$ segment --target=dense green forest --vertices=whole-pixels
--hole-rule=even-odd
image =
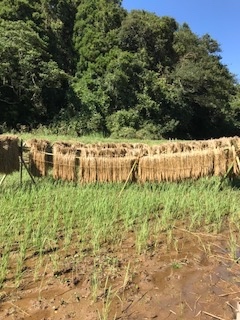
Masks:
[[[200,36],[194,34],[186,23],[180,25],[173,17],[161,16],[149,12],[136,10],[128,12],[123,8],[120,0],[0,0],[0,129],[19,128],[24,125],[30,128],[35,128],[40,125],[48,126],[54,133],[63,133],[69,130],[80,136],[97,132],[109,136],[127,138],[205,138],[239,134],[240,130],[240,87],[235,77],[221,61],[221,50],[218,43],[207,34]]]

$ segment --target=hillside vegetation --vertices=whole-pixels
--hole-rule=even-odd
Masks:
[[[18,129],[25,125],[31,129],[43,125],[51,129],[51,133],[64,134],[69,132],[78,136],[95,133],[122,138],[154,139],[169,138],[205,138],[239,134],[240,124],[240,88],[234,76],[221,61],[221,46],[208,34],[199,36],[193,33],[190,27],[185,23],[181,25],[172,17],[160,16],[150,12],[135,10],[127,13],[119,0],[0,0],[0,104],[1,108],[0,121],[0,130]]]

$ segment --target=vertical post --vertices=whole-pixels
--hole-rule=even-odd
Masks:
[[[7,176],[7,174],[5,174],[2,178],[0,182],[0,187],[2,185],[4,181]]]
[[[238,167],[238,172],[240,175],[240,161],[238,156],[236,156],[236,159]]]
[[[23,156],[23,141],[21,138],[20,149],[20,155],[19,160],[20,158],[20,184],[22,187],[22,183],[23,169],[23,164],[22,160]]]
[[[22,164],[25,168],[31,179],[33,183],[33,184],[37,184],[36,183],[33,177],[26,164],[23,158],[22,154],[20,155]]]
[[[236,315],[236,320],[240,320],[240,302],[237,302]]]

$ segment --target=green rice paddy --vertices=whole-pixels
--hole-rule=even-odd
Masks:
[[[44,254],[51,253],[51,264],[56,268],[62,252],[89,252],[93,255],[97,255],[102,246],[106,243],[113,247],[119,247],[130,231],[134,235],[136,252],[140,254],[146,250],[149,241],[157,246],[159,233],[168,231],[171,236],[171,231],[179,222],[184,221],[187,226],[188,230],[201,230],[205,232],[218,233],[228,229],[238,231],[240,224],[240,189],[226,180],[219,189],[220,178],[207,178],[196,181],[187,181],[179,183],[133,184],[127,184],[123,190],[123,184],[89,184],[83,185],[58,181],[46,178],[36,180],[36,185],[32,184],[30,179],[25,172],[22,187],[19,182],[19,172],[7,177],[0,189],[0,286],[4,286],[5,280],[12,276],[17,286],[20,282],[30,256],[34,256],[34,267],[37,275]],[[231,246],[238,244],[232,241]]]

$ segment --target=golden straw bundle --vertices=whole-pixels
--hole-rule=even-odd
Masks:
[[[142,157],[139,162],[138,169],[138,178],[140,182],[144,182],[148,181],[153,182],[169,181],[171,182],[176,181],[180,181],[189,178],[196,179],[204,176],[208,176],[213,174],[214,161],[214,155],[213,151],[209,150],[202,150],[204,151],[188,152],[181,152],[170,154],[166,154],[151,156]]]
[[[97,180],[97,169],[96,158],[94,157],[81,157],[80,159],[79,174],[79,178],[78,178],[80,183],[89,183],[96,182]]]
[[[76,153],[77,153],[76,149],[72,146],[68,144],[64,143],[55,143],[53,146],[53,175],[54,179],[60,179],[70,181],[76,181],[77,177],[76,166]]]
[[[211,149],[222,148],[231,148],[232,145],[234,145],[236,149],[240,149],[240,138],[238,137],[221,137],[223,138],[216,139],[188,141],[182,142],[168,142],[153,146],[149,148],[149,155],[153,156],[156,155],[165,154],[169,154],[183,152],[198,151]]]
[[[45,140],[39,140],[33,139],[28,141],[27,140],[26,145],[30,148],[29,159],[29,169],[33,176],[39,177],[43,176],[47,176],[48,170],[51,164],[50,161],[48,153],[50,148],[50,144],[49,141]]]
[[[214,152],[214,175],[217,176],[223,176],[226,172],[228,164],[227,155],[228,152],[223,149],[215,149]]]
[[[118,182],[133,181],[135,178],[135,172],[131,169],[136,161],[136,157],[115,157],[111,158],[107,157],[81,157],[80,160],[79,176],[79,180],[81,183],[104,182]]]
[[[19,143],[18,137],[14,136],[9,136],[1,135],[0,138],[0,173],[9,174],[15,171],[19,171],[19,150],[18,141]]]
[[[115,158],[107,158],[101,157],[96,159],[97,167],[97,181],[102,182],[123,182],[127,181],[132,182],[135,178],[135,173],[133,169],[133,165],[135,164],[137,158],[135,157],[127,157],[121,158],[123,157]]]
[[[76,181],[77,177],[77,171],[79,170],[78,180],[82,183],[97,182],[122,182],[127,180],[134,181],[137,179],[142,182],[147,181],[178,181],[189,178],[196,179],[206,176],[215,175],[221,176],[225,174],[232,163],[233,165],[233,172],[237,175],[238,169],[236,161],[236,156],[240,154],[240,138],[236,137],[182,142],[172,141],[150,147],[147,145],[139,143],[132,144],[128,143],[99,143],[89,144],[77,143],[73,144],[67,143],[55,143],[53,146],[54,160],[50,160],[54,162],[53,175],[55,179],[60,179],[72,181]],[[30,144],[30,158],[31,170],[34,175],[46,175],[50,156],[46,151],[49,150],[49,142],[41,140],[32,140]],[[138,158],[138,170],[132,170],[134,164]],[[17,168],[20,164],[17,160]]]

